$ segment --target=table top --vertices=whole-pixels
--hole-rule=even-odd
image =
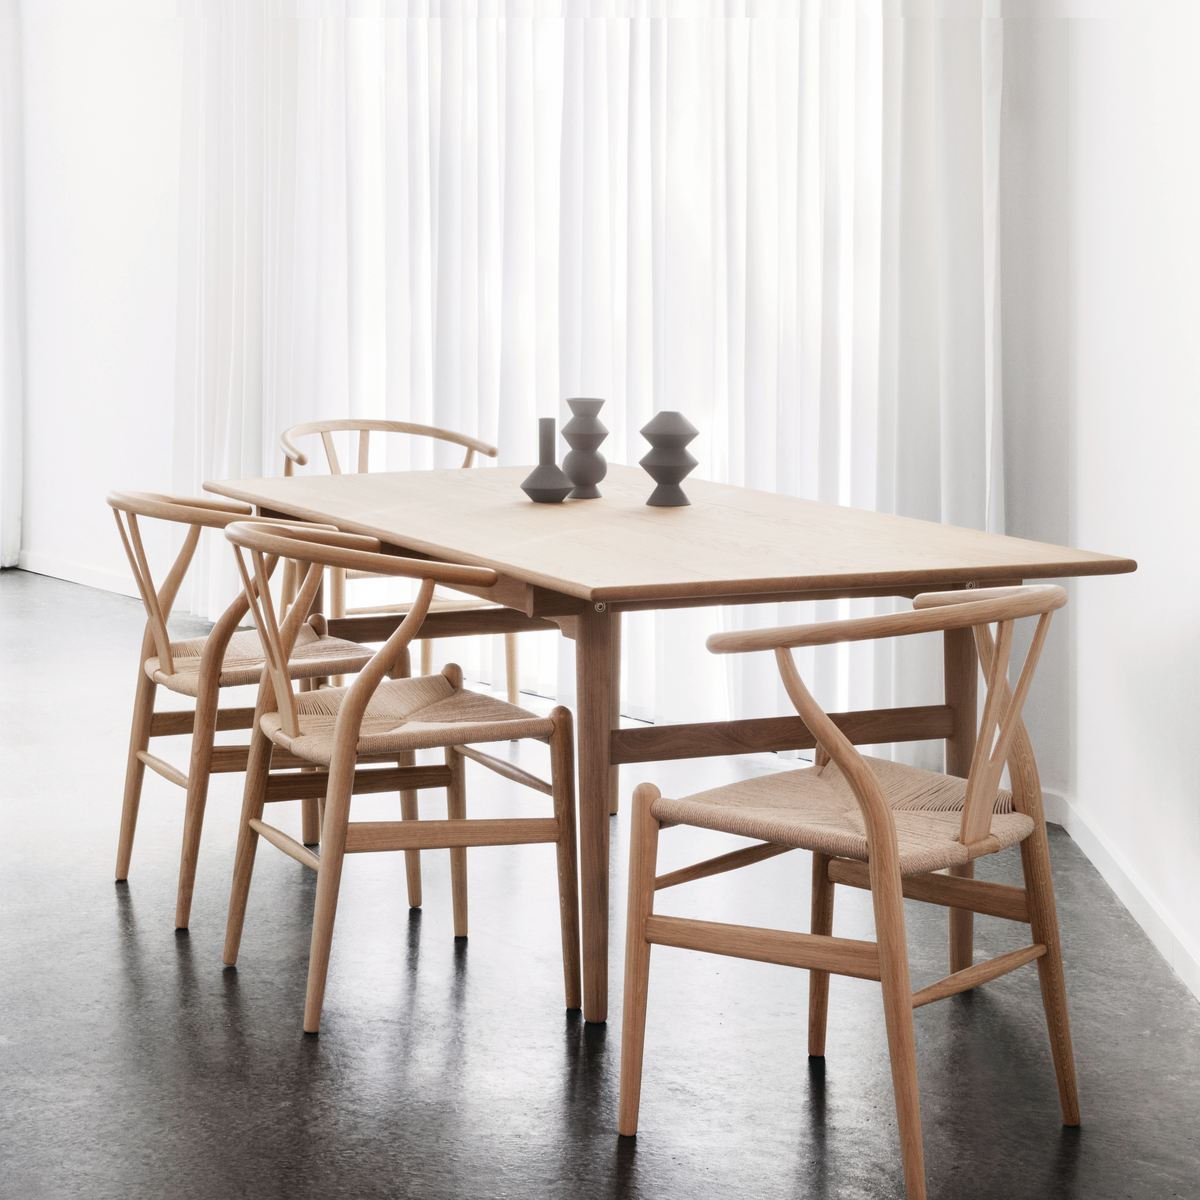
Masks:
[[[684,481],[691,506],[655,509],[644,504],[654,484],[640,469],[611,464],[599,499],[532,504],[518,488],[532,467],[491,468],[216,481],[204,483],[207,490],[302,519],[329,521],[345,531],[373,535],[385,543],[447,561],[491,567],[511,579],[589,601],[628,601],[816,591],[844,591],[1121,573],[1137,569],[1134,560],[699,480]]]

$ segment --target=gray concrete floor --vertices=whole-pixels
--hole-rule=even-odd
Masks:
[[[314,875],[266,846],[260,851],[239,967],[223,969],[221,953],[241,776],[218,777],[210,799],[191,929],[177,935],[172,923],[182,810],[179,790],[150,775],[128,885],[112,882],[126,740],[142,620],[137,601],[16,571],[0,572],[0,767],[5,845],[0,904],[0,1196],[25,1198],[424,1197],[890,1197],[904,1194],[878,987],[834,978],[827,1058],[810,1062],[805,1051],[807,976],[800,971],[658,948],[652,970],[641,1128],[636,1141],[616,1138],[627,813],[612,824],[613,1018],[602,1027],[563,1012],[552,849],[532,846],[471,851],[471,938],[455,942],[450,925],[447,855],[425,853],[425,908],[407,910],[400,855],[357,856],[346,867],[321,1037],[300,1033]],[[915,1015],[930,1197],[1200,1197],[1200,1008],[1064,832],[1051,829],[1083,1114],[1080,1130],[1063,1129],[1033,966]],[[809,858],[797,853],[665,894],[659,911],[806,929]],[[765,755],[737,763],[683,763],[628,772],[676,792],[787,764]],[[945,974],[945,913],[909,906],[915,987]],[[663,834],[664,870],[735,844],[696,830]],[[473,812],[532,812],[537,807],[494,776],[474,777]],[[872,937],[868,896],[839,888],[836,933]],[[987,956],[1021,944],[1019,929],[977,918],[977,950]],[[1019,883],[1019,862],[1014,850],[985,861],[981,876]],[[368,797],[358,815],[391,814],[394,797]],[[184,739],[172,757],[186,764]]]

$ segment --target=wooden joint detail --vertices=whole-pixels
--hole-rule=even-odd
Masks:
[[[188,776],[177,768],[161,759],[144,751],[137,751],[137,758],[144,764],[164,778],[186,790],[188,786]]]
[[[881,979],[878,951],[876,943],[832,937],[655,915],[646,918],[644,933],[646,942],[801,968],[825,970],[838,974],[877,981]]]
[[[1048,948],[1042,944],[1035,944],[972,966],[948,976],[912,994],[912,1004],[914,1009],[973,988],[1010,972],[1046,954]]]
[[[256,818],[251,818],[248,823],[260,836],[297,861],[315,870],[319,868],[320,862],[319,857],[309,849],[286,834]]]
[[[772,717],[720,722],[655,726],[632,729],[614,729],[610,735],[610,762],[614,765],[688,758],[815,748],[818,743],[800,717]],[[853,744],[866,744],[946,738],[954,734],[954,710],[946,705],[927,706],[830,714],[830,719]]]
[[[548,795],[553,795],[553,785],[510,763],[468,746],[460,745],[453,747],[455,751],[487,768],[499,775],[512,781]]]
[[[1029,924],[1030,920],[1025,888],[933,873],[926,873],[903,878],[902,883],[905,898]],[[869,868],[867,863],[834,857],[829,864],[828,875],[830,882],[870,890]]]
[[[554,818],[506,818],[502,819],[464,819],[373,822],[353,822],[348,825],[345,853],[352,853],[545,843],[557,842],[559,835],[558,821]]]
[[[762,843],[706,860],[655,878],[655,890],[660,890],[743,867],[789,852],[795,848],[771,843]]]

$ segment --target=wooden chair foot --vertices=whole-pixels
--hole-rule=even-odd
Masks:
[[[651,946],[645,937],[645,922],[652,915],[659,825],[649,810],[661,793],[653,785],[641,784],[635,791],[633,799],[626,952],[618,1130],[622,1136],[635,1136],[638,1124]]]

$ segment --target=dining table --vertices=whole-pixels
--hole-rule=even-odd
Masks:
[[[650,477],[636,468],[611,463],[597,499],[534,504],[519,489],[531,466],[320,475],[209,481],[206,490],[255,505],[261,515],[317,521],[378,539],[386,553],[488,567],[499,575],[494,587],[464,590],[492,602],[493,608],[428,613],[419,638],[555,629],[575,641],[576,705],[584,1019],[596,1023],[607,1019],[609,936],[609,816],[617,810],[618,767],[635,763],[813,748],[816,741],[797,715],[619,728],[621,615],[631,611],[872,597],[912,597],[923,591],[1018,584],[1030,580],[1123,573],[1137,569],[1131,559],[698,479],[686,481],[689,506],[649,507]],[[975,744],[978,666],[971,629],[943,634],[943,703],[830,714],[856,745],[943,739],[947,772],[967,776]],[[384,640],[402,618],[391,613],[329,619],[329,634],[357,641]],[[970,918],[951,909],[952,963],[955,917]]]

